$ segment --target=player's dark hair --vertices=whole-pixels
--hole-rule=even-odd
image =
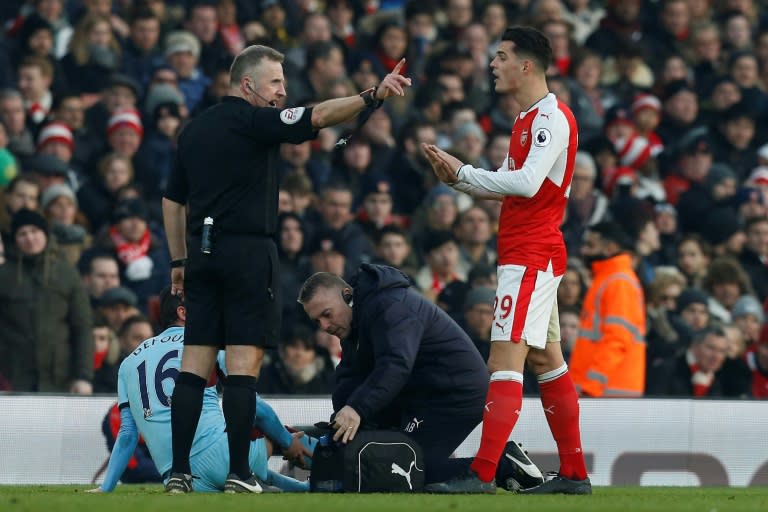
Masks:
[[[171,286],[167,286],[160,292],[159,297],[160,308],[159,317],[159,322],[163,329],[165,329],[174,325],[179,321],[177,310],[178,306],[184,306],[184,302],[182,298],[177,295],[171,295]]]
[[[553,62],[553,57],[552,50],[549,39],[540,31],[532,27],[518,26],[514,26],[506,29],[502,36],[502,41],[509,41],[514,43],[514,51],[517,56],[525,59],[529,59],[534,61],[543,75]]]
[[[351,288],[349,284],[342,278],[334,274],[327,272],[318,272],[309,277],[304,283],[300,291],[298,298],[298,302],[303,305],[312,299],[320,288],[336,288],[340,289],[347,288]]]

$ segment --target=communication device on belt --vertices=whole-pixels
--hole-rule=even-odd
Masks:
[[[211,254],[213,247],[213,242],[212,238],[213,234],[213,217],[205,217],[202,231],[201,248],[201,252],[204,254]]]

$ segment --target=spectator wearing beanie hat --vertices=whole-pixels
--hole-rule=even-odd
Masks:
[[[87,294],[75,268],[57,255],[48,242],[47,223],[43,216],[33,210],[21,209],[12,218],[12,232],[15,245],[5,264],[0,267],[0,325],[15,327],[0,329],[0,372],[10,383],[14,390],[22,392],[73,392],[81,394],[91,394],[90,380],[93,372],[93,342],[91,336],[91,311]],[[20,302],[16,297],[29,297]]]
[[[146,194],[148,199],[154,199],[160,192],[160,173],[156,168],[157,162],[153,161],[150,155],[142,147],[142,142],[144,135],[144,129],[139,112],[134,109],[121,109],[114,112],[109,119],[107,127],[107,138],[110,149],[117,155],[130,159],[134,168],[134,176],[137,183],[141,185]]]
[[[172,85],[165,83],[160,83],[151,87],[145,100],[145,111],[146,115],[153,117],[157,107],[161,104],[174,103],[180,111],[179,116],[186,118],[188,115],[186,108],[184,96],[179,89]]]
[[[362,202],[356,216],[357,222],[373,244],[378,240],[380,231],[385,226],[393,224],[402,227],[406,226],[405,219],[393,214],[393,183],[385,174],[374,173],[364,176],[361,190]]]
[[[740,254],[743,248],[745,241],[745,237],[740,220],[733,209],[726,207],[712,209],[706,213],[701,224],[700,231],[705,240],[712,245],[714,256],[736,256]]]
[[[83,214],[79,214],[77,198],[71,188],[65,184],[58,184],[48,187],[41,196],[41,207],[51,227],[51,234],[67,260],[73,266],[77,264],[83,251],[91,246],[92,238],[85,227],[77,222],[83,219]]]
[[[647,199],[654,203],[665,202],[666,198],[666,193],[657,169],[656,161],[651,144],[645,136],[634,133],[625,139],[616,140],[616,147],[621,165],[637,171],[637,184],[633,192],[633,196],[639,199]]]
[[[677,205],[681,230],[685,232],[697,232],[706,228],[702,224],[702,220],[715,208],[730,208],[736,193],[737,180],[735,172],[727,164],[715,163],[710,168],[703,182],[693,183],[688,190],[681,194]]]
[[[605,115],[604,132],[606,137],[615,145],[618,140],[625,140],[635,133],[636,129],[633,123],[630,112],[623,106],[617,105],[607,110]]]
[[[152,124],[143,143],[142,152],[148,161],[153,162],[153,167],[157,170],[160,190],[165,190],[168,177],[171,172],[176,152],[175,148],[176,136],[182,124],[182,119],[178,103],[171,101],[156,104],[151,112]]]
[[[760,146],[757,150],[757,160],[759,166],[768,166],[768,143],[767,143]]]
[[[750,345],[758,341],[762,327],[765,318],[763,309],[759,301],[753,295],[743,295],[738,300],[731,310],[731,316],[733,321],[741,331],[747,344]]]
[[[662,96],[662,120],[656,132],[666,147],[676,142],[683,136],[698,126],[699,100],[696,92],[686,80],[677,80],[666,85]]]
[[[172,32],[165,38],[165,56],[167,61],[176,72],[179,80],[178,87],[184,95],[188,111],[192,112],[197,104],[202,100],[210,79],[203,74],[202,70],[198,67],[201,49],[200,41],[191,32],[181,30]]]
[[[707,293],[697,288],[687,288],[681,292],[676,301],[676,320],[673,324],[681,339],[688,343],[692,333],[700,331],[706,328],[710,322],[709,304],[710,300]]]
[[[137,151],[144,133],[143,126],[140,116],[137,110],[133,109],[121,109],[114,112],[109,119],[107,126],[107,134],[109,143],[115,152],[125,156],[129,156]]]
[[[70,128],[65,124],[61,122],[51,122],[43,127],[38,137],[37,150],[39,153],[52,155],[68,165],[71,161],[74,150],[74,137]]]
[[[655,131],[659,124],[661,119],[661,102],[657,97],[650,94],[641,94],[636,96],[631,106],[631,113],[633,122],[638,134],[646,138],[649,142],[651,154],[655,156],[663,151],[664,146],[661,140]]]

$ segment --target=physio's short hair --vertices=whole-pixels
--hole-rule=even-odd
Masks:
[[[553,57],[551,45],[549,39],[540,31],[534,28],[525,26],[514,26],[506,29],[502,36],[502,41],[509,41],[515,43],[514,52],[519,57],[533,60],[543,75],[553,62]]]
[[[308,278],[303,284],[298,297],[298,302],[303,305],[310,301],[316,294],[319,288],[324,288],[328,289],[337,288],[340,290],[344,288],[351,288],[351,286],[343,279],[337,275],[327,272],[317,272]]]
[[[280,52],[270,47],[261,45],[253,45],[246,48],[235,57],[230,69],[230,86],[236,86],[243,77],[252,73],[254,68],[260,64],[262,60],[269,60],[281,63],[284,61],[284,55]]]

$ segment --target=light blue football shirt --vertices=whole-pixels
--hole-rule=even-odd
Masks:
[[[122,408],[127,404],[136,423],[138,431],[142,436],[161,475],[170,470],[172,465],[172,439],[170,401],[180,368],[183,349],[184,327],[170,327],[160,334],[141,343],[120,365],[118,377],[118,402]],[[225,434],[225,422],[215,387],[206,387],[204,394],[202,411],[190,454],[193,457],[218,441]]]

